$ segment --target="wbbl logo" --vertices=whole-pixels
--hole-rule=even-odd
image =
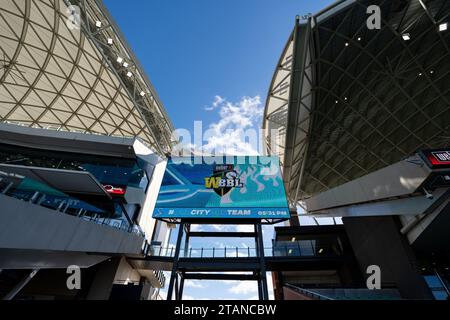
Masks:
[[[205,187],[209,189],[213,189],[219,196],[224,196],[234,188],[240,188],[245,185],[241,182],[237,172],[234,170],[233,165],[217,165],[214,167],[213,174],[209,177],[205,177]]]

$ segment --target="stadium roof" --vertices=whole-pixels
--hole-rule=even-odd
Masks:
[[[167,153],[171,147],[170,135],[173,128],[161,102],[139,63],[127,44],[125,39],[100,0],[33,0],[25,1],[1,0],[0,8],[0,121],[34,127],[115,136],[137,136],[154,150],[161,154]],[[77,29],[77,8],[71,5],[78,5],[81,19]]]
[[[440,0],[347,0],[338,2],[315,15],[308,15],[298,19],[277,65],[267,98],[263,128],[279,130],[274,137],[269,130],[266,135],[267,153],[281,155],[285,187],[292,204],[323,191],[342,184],[398,161],[420,149],[450,146],[450,32],[448,28],[450,9],[450,1]],[[366,24],[368,5],[379,5],[381,12],[381,30],[369,30]]]

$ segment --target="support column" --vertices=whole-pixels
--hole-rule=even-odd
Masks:
[[[266,270],[264,254],[264,247],[262,229],[261,224],[255,224],[256,239],[258,256],[260,260],[259,281],[257,282],[260,282],[261,290],[260,300],[269,300],[268,291],[266,274]]]
[[[189,246],[190,234],[190,224],[185,224],[185,230],[186,234],[185,234],[184,251],[184,256],[187,257],[188,255]]]
[[[88,300],[108,300],[110,296],[114,281],[121,259],[121,257],[115,257],[107,260],[99,264],[93,280],[86,298]]]
[[[178,272],[176,272],[175,283],[174,287],[175,293],[175,300],[180,300],[179,295],[179,281]]]
[[[376,217],[351,217],[343,218],[343,222],[349,239],[362,273],[367,278],[366,270],[368,266],[373,265],[379,266],[381,270],[381,283],[394,284],[398,289],[402,297],[408,299],[433,299],[432,294],[418,268],[413,250],[403,235],[399,231],[400,227],[393,216],[378,216]]]
[[[174,289],[176,278],[177,276],[178,262],[180,251],[183,234],[185,224],[181,221],[179,228],[176,245],[175,250],[174,260],[168,289],[167,296],[167,300],[172,300],[172,297]]]
[[[257,283],[258,287],[258,296],[259,300],[264,300],[263,293],[263,288],[261,280],[261,275],[258,271],[258,273],[255,273],[258,277]]]
[[[184,287],[184,283],[185,279],[184,277],[184,273],[182,273],[184,272],[180,273],[180,277],[179,294],[179,300],[182,300]]]
[[[12,300],[31,280],[36,274],[39,270],[40,269],[33,269],[30,273],[13,288],[8,294],[4,296],[3,300]]]

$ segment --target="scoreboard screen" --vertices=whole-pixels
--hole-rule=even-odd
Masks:
[[[450,168],[450,149],[439,149],[441,150],[435,149],[437,150],[425,150],[421,152],[428,164],[431,168]]]

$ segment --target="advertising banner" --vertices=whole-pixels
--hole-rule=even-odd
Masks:
[[[289,219],[289,211],[281,175],[278,157],[238,156],[234,157],[223,157],[175,158],[169,159],[153,214],[153,218],[169,218],[173,219],[186,218],[235,218],[258,219]]]

